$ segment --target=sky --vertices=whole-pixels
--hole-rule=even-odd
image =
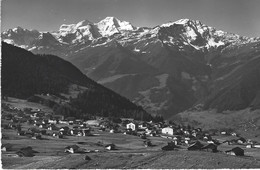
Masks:
[[[1,31],[19,26],[28,29],[35,29],[41,31],[53,31],[58,30],[61,24],[73,24],[86,19],[95,23],[98,22],[108,16],[113,16],[124,21],[129,21],[132,25],[140,27],[142,26],[153,27],[171,21],[176,21],[183,18],[187,18],[196,20],[200,20],[203,24],[214,27],[221,30],[245,36],[254,37],[260,37],[260,0],[2,0],[1,5]]]

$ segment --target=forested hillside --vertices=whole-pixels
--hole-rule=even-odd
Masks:
[[[142,109],[143,108],[134,104],[127,99],[102,86],[87,77],[74,66],[70,63],[56,56],[50,55],[36,55],[21,48],[10,45],[3,42],[2,47],[2,96],[9,96],[26,99],[37,94],[51,94],[60,96],[60,93],[68,93],[68,88],[70,84],[75,84],[83,86],[87,89],[85,92],[79,94],[79,96],[73,99],[70,99],[68,103],[64,104],[57,103],[52,106],[57,114],[61,114],[68,116],[84,117],[84,114],[91,115],[95,115],[115,117],[132,117],[138,119],[149,119],[150,115]],[[37,101],[34,97],[29,99]]]

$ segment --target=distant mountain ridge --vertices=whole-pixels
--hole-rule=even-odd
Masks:
[[[8,43],[11,43],[36,53],[57,55],[71,62],[75,65],[84,73],[96,81],[128,98],[134,102],[142,106],[147,110],[155,114],[161,114],[167,117],[199,104],[207,108],[216,108],[220,110],[231,109],[238,109],[250,106],[250,101],[255,99],[255,94],[251,94],[245,103],[243,101],[240,96],[232,98],[233,102],[228,105],[223,106],[225,99],[230,99],[230,88],[237,86],[231,96],[235,95],[242,90],[237,84],[244,82],[251,69],[256,68],[253,72],[255,76],[251,76],[250,83],[258,76],[257,72],[260,46],[260,38],[251,38],[222,31],[204,24],[197,20],[183,19],[174,22],[170,22],[152,28],[144,27],[136,27],[125,21],[121,21],[113,17],[108,17],[96,23],[85,20],[76,24],[62,25],[58,31],[42,33],[19,28],[11,29],[2,33],[2,40]],[[254,93],[258,93],[258,88],[254,88]],[[243,88],[248,88],[248,86],[243,86]]]

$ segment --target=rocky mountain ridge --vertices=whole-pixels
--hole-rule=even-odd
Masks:
[[[11,43],[36,53],[45,53],[57,55],[71,62],[75,65],[84,73],[93,79],[113,90],[128,98],[134,102],[141,105],[150,112],[156,114],[163,114],[166,118],[171,115],[200,104],[206,108],[231,109],[238,109],[249,106],[250,101],[255,99],[256,95],[250,95],[249,100],[244,104],[242,99],[236,98],[231,100],[242,100],[239,102],[235,102],[229,106],[221,107],[224,105],[220,101],[234,95],[240,94],[241,89],[239,83],[244,81],[244,79],[250,70],[257,78],[260,43],[260,38],[251,38],[222,31],[212,27],[207,26],[196,20],[184,19],[160,25],[153,28],[141,27],[132,26],[129,22],[119,20],[113,17],[108,17],[97,23],[93,23],[87,20],[82,21],[76,24],[62,25],[58,31],[52,32],[46,32],[30,31],[25,29],[17,28],[3,32],[2,37],[3,41]],[[234,86],[234,94],[227,94],[223,91],[230,91]],[[257,94],[259,88],[254,88]]]

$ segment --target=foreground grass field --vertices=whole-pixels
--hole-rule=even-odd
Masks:
[[[236,146],[226,145],[221,145],[217,148],[221,151],[218,153],[214,153],[203,151],[188,151],[184,145],[182,147],[173,151],[162,151],[161,147],[165,145],[170,140],[159,137],[149,137],[154,146],[147,148],[143,146],[143,140],[136,136],[104,132],[100,132],[94,129],[93,133],[97,135],[93,136],[79,137],[72,136],[68,136],[64,139],[58,139],[47,136],[43,136],[44,140],[35,140],[25,137],[17,136],[14,130],[3,130],[3,134],[9,137],[9,139],[2,139],[2,143],[9,143],[13,144],[13,151],[7,152],[2,152],[2,165],[4,169],[54,169],[67,168],[65,169],[77,168],[81,169],[88,168],[153,168],[235,168],[260,168],[260,158],[259,149],[249,149],[241,146],[245,151],[246,156],[242,157],[227,155],[221,152]],[[70,154],[64,153],[64,149],[66,146],[76,144],[82,148],[86,148],[92,150],[98,150],[99,152],[80,154]],[[17,150],[26,146],[30,146],[35,150],[39,152],[33,157],[14,157],[10,156]],[[115,143],[117,150],[109,151],[105,150],[103,146],[97,143],[109,144],[107,143]],[[92,160],[83,160],[87,154]],[[85,143],[78,144],[78,142],[83,142]]]

